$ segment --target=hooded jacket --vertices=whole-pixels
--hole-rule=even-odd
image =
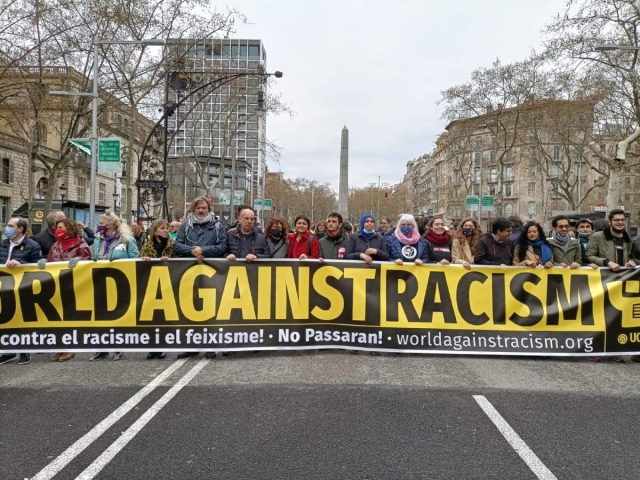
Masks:
[[[485,265],[511,265],[513,256],[512,246],[508,240],[501,242],[497,241],[492,233],[485,233],[479,240],[476,246],[476,251],[474,259],[474,264]]]
[[[594,233],[591,237],[587,245],[587,249],[586,254],[589,262],[593,263],[599,266],[606,266],[610,262],[617,263],[616,245],[614,237],[611,232],[611,227],[607,227],[602,231]],[[627,232],[623,230],[623,264],[620,266],[624,266],[631,258],[632,242]]]

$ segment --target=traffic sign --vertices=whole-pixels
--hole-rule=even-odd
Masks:
[[[478,196],[472,195],[468,195],[466,199],[466,209],[469,211],[477,211],[478,209],[478,205],[479,201]]]
[[[253,209],[256,210],[262,210],[262,199],[255,199],[254,202]]]
[[[494,210],[494,196],[482,196],[482,210],[486,212],[493,212]]]
[[[121,171],[121,139],[117,137],[98,138],[98,173],[119,174]],[[83,153],[89,157],[91,156],[91,139],[87,138],[75,138],[68,141],[80,149]]]
[[[265,199],[264,198],[263,203],[264,210],[269,211],[273,210],[272,209],[272,200],[270,199]]]

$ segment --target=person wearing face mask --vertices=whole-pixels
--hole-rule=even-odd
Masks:
[[[429,230],[425,237],[429,255],[432,261],[444,265],[449,265],[452,261],[452,254],[451,250],[452,244],[452,240],[445,228],[445,221],[440,217],[434,217],[428,222]]]
[[[64,218],[55,224],[54,234],[56,241],[52,246],[47,256],[47,262],[69,261],[69,268],[74,268],[79,260],[90,260],[92,255],[91,251],[83,236],[83,230],[80,225],[70,219]],[[51,362],[65,362],[75,357],[75,354],[70,352],[63,352],[52,355]]]
[[[371,264],[374,260],[379,261],[388,261],[389,259],[385,237],[375,231],[375,220],[371,214],[364,214],[361,218],[359,231],[348,238],[346,250],[344,258],[347,260],[363,260],[366,264]]]
[[[479,240],[482,235],[482,231],[480,226],[476,220],[472,218],[465,218],[460,224],[457,231],[458,233],[457,237],[453,239],[451,249],[452,263],[457,264],[461,264],[465,269],[470,270],[473,263],[477,245]]]
[[[419,233],[417,222],[412,214],[403,214],[398,221],[398,225],[394,233],[386,238],[386,243],[389,259],[400,265],[406,262],[414,263],[417,265],[421,265],[425,263],[430,263],[431,260],[428,255],[428,249],[424,240]]]
[[[553,229],[551,238],[548,241],[552,249],[554,265],[572,269],[579,268],[582,264],[582,252],[579,242],[570,235],[569,230],[570,225],[569,218],[563,215],[559,215],[552,219],[552,225]]]
[[[56,240],[54,233],[55,227],[58,221],[66,217],[62,211],[51,211],[45,218],[46,228],[41,231],[37,235],[33,236],[33,240],[40,244],[42,249],[42,253],[45,257]]]
[[[99,217],[98,225],[96,229],[96,238],[92,247],[92,260],[96,261],[101,260],[113,261],[113,260],[138,258],[139,252],[137,243],[129,227],[114,213],[108,212]],[[89,361],[95,361],[108,358],[109,352],[96,352],[90,357]],[[114,352],[112,356],[113,360],[120,360],[123,356],[123,352]]]
[[[9,220],[6,225],[4,231],[6,237],[0,244],[0,264],[10,268],[23,264],[38,263],[42,259],[41,246],[34,240],[28,238],[26,233],[29,228],[29,225],[26,219],[16,217]],[[19,365],[30,364],[31,358],[29,353],[20,353],[18,361]],[[4,354],[0,356],[0,364],[6,363],[16,360],[17,354]]]
[[[265,252],[269,258],[279,259],[286,258],[289,245],[289,236],[288,238],[289,225],[285,219],[277,217],[273,217],[267,224],[264,230],[267,244]]]

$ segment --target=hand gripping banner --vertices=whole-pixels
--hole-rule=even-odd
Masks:
[[[276,260],[249,263],[212,260],[199,264],[192,260],[146,261],[126,260],[111,262],[80,262],[73,270],[65,263],[50,263],[42,271],[34,266],[0,267],[0,352],[77,351],[210,351],[312,349],[354,349],[395,352],[527,355],[576,355],[627,354],[640,352],[640,271],[626,268],[619,272],[582,268],[577,270],[506,267],[474,267],[469,271],[457,266],[425,265],[421,266],[341,261],[332,262]]]

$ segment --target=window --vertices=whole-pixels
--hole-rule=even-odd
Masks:
[[[491,165],[495,165],[497,162],[497,153],[495,152],[491,152],[490,157],[490,163]]]
[[[532,202],[528,202],[527,208],[530,218],[534,216],[535,214],[536,208],[536,204],[533,200]]]
[[[255,45],[251,45],[248,47],[249,59],[252,60],[259,60],[260,58],[260,51],[259,46]]]
[[[552,182],[551,196],[554,197],[559,197],[560,195],[558,184],[557,180],[556,182]]]
[[[506,153],[506,155],[504,161],[506,163],[513,163],[514,161],[514,153],[512,149]]]
[[[530,182],[528,185],[528,196],[532,197],[536,195],[536,183],[534,182]]]
[[[482,152],[474,152],[474,167],[479,168],[482,166]]]
[[[513,167],[505,167],[504,172],[504,181],[513,181],[514,179]]]
[[[537,168],[533,166],[529,168],[529,175],[531,178],[535,178],[537,173]]]
[[[560,151],[560,147],[558,146],[554,146],[553,153],[553,161],[556,162],[560,161],[561,159]]]
[[[455,171],[453,174],[453,185],[455,186],[459,186],[460,184],[460,178],[459,171]]]
[[[87,197],[86,192],[87,188],[86,184],[87,182],[85,177],[78,176],[76,180],[77,188],[77,200],[81,202],[85,202],[87,201]]]
[[[476,169],[475,171],[474,169],[474,182],[475,184],[479,184],[481,181],[481,171],[480,169]]]
[[[491,168],[489,171],[489,182],[494,183],[492,182],[497,182],[497,169],[495,168]]]
[[[497,188],[496,184],[490,184],[489,187],[489,195],[494,196],[495,196],[497,192]]]
[[[513,204],[509,203],[505,203],[504,208],[504,214],[508,216],[513,214]]]
[[[562,173],[559,167],[553,166],[550,170],[550,176],[551,178],[555,178],[560,177],[561,173]]]
[[[12,173],[13,162],[8,158],[3,158],[2,163],[0,167],[0,180],[2,183],[9,184],[13,183],[13,177]]]
[[[0,222],[1,224],[5,224],[8,222],[10,214],[10,198],[8,197],[0,197]]]
[[[505,184],[504,187],[504,197],[506,197],[508,198],[513,196],[513,185],[511,184]]]
[[[106,202],[105,198],[106,190],[106,184],[101,182],[100,184],[99,182],[99,194],[98,203],[104,206]]]

